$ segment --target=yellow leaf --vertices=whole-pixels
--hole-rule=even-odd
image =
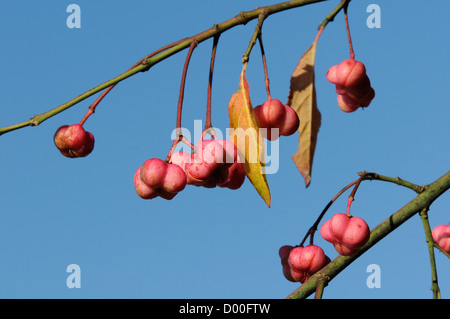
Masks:
[[[314,154],[316,146],[318,133],[321,123],[321,115],[317,106],[316,93],[314,83],[314,68],[316,49],[318,39],[322,30],[320,30],[310,48],[302,56],[291,77],[290,90],[287,104],[291,106],[298,114],[300,121],[300,125],[298,130],[299,134],[299,142],[297,151],[292,157],[296,166],[304,178],[306,187],[308,187],[311,181],[311,174]]]
[[[228,109],[230,122],[230,140],[233,141],[239,151],[243,168],[248,178],[256,190],[270,208],[270,203],[271,197],[264,169],[264,142],[263,138],[259,133],[259,126],[251,103],[248,83],[245,76],[245,66],[240,75],[239,89],[231,96]]]

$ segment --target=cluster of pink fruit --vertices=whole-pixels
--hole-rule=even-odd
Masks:
[[[180,151],[172,154],[168,163],[157,158],[153,158],[145,161],[143,165],[136,170],[134,177],[134,183],[137,194],[144,199],[151,199],[159,196],[169,200],[173,198],[188,185],[201,186],[208,188],[213,188],[217,186],[223,188],[236,189],[240,188],[244,181],[246,176],[239,159],[237,148],[231,141],[225,140],[202,140],[196,148],[196,151],[190,154]]]
[[[362,218],[340,213],[336,213],[331,219],[326,221],[320,229],[320,233],[324,239],[331,243],[339,254],[346,256],[350,256],[355,254],[368,242],[370,235],[370,230],[367,224]],[[282,246],[279,250],[283,272],[286,279],[290,281],[303,283],[310,277],[325,266],[330,262],[330,258],[326,256],[322,248],[315,245],[311,244],[305,247],[299,246],[294,247],[289,245]]]
[[[240,161],[237,148],[230,140],[202,140],[191,154],[181,151],[172,154],[168,162],[155,158],[148,159],[137,169],[134,175],[134,184],[136,192],[142,199],[151,199],[159,197],[169,200],[173,198],[188,185],[201,186],[208,188],[219,187],[233,189],[239,189],[244,182],[246,176]],[[265,129],[261,131],[267,139],[274,140],[278,138],[279,134],[287,136],[291,135],[298,129],[299,121],[297,113],[290,107],[283,104],[277,99],[270,99],[254,109],[260,128]],[[54,134],[54,142],[59,151],[65,156],[73,158],[86,156],[91,153],[94,147],[94,137],[90,132],[86,132],[81,124],[62,125]],[[276,134],[273,134],[273,129],[277,129]]]
[[[297,131],[300,122],[297,113],[289,106],[283,104],[279,99],[269,99],[261,105],[259,105],[254,108],[254,112],[259,124],[263,137],[272,141],[277,139],[280,135],[285,136],[289,136],[293,134]]]
[[[361,107],[368,107],[375,95],[375,91],[371,86],[370,80],[366,74],[366,69],[363,63],[360,62],[353,59],[347,59],[337,65],[332,66],[327,73],[327,79],[336,86],[336,93],[338,94],[337,101],[340,108],[345,112],[352,112]]]
[[[176,196],[181,191],[186,187],[186,177],[182,169],[177,165],[168,163],[157,158],[152,158],[145,161],[144,164],[137,169],[134,176],[134,183],[136,192],[142,199],[152,199],[159,196],[165,199],[170,200]]]
[[[165,199],[171,199],[188,185],[200,186],[208,188],[221,187],[235,190],[240,188],[244,182],[246,176],[242,166],[237,149],[233,142],[226,140],[202,140],[195,148],[194,153],[188,153],[181,151],[172,154],[168,163],[154,158],[148,160],[135,172],[134,181],[136,192],[141,198],[150,199],[160,196]],[[268,132],[264,137],[271,140],[278,138],[278,133],[285,136],[291,135],[298,129],[299,123],[298,115],[291,107],[284,105],[277,99],[270,99],[254,109],[260,128],[266,129],[261,132]],[[272,134],[272,129],[278,129],[277,135]]]

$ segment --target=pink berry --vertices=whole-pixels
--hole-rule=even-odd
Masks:
[[[353,112],[357,110],[359,107],[360,106],[358,102],[354,100],[350,97],[346,95],[339,94],[337,97],[338,106],[339,106],[341,110],[347,113]]]
[[[369,103],[374,96],[374,91],[370,84],[370,81],[367,76],[364,76],[364,80],[360,82],[361,83],[354,87],[347,87],[342,91],[346,92],[343,94],[346,95],[361,104],[364,100],[365,101],[369,100]]]
[[[323,238],[333,244],[338,253],[345,256],[355,255],[367,242],[370,236],[370,230],[366,222],[362,218],[354,216],[350,217],[346,214],[341,213],[337,213],[331,219],[326,221],[322,226],[320,230],[320,233]]]
[[[373,88],[370,88],[366,96],[361,100],[360,105],[362,107],[367,107],[369,106],[371,101],[373,100],[375,96],[375,92]]]
[[[279,250],[279,256],[281,260],[283,274],[286,279],[292,282],[298,281],[294,279],[291,274],[291,269],[289,265],[288,260],[290,252],[294,247],[290,245],[283,245]]]
[[[299,119],[297,114],[290,106],[284,105],[279,99],[269,99],[261,105],[256,106],[254,109],[255,115],[258,121],[262,136],[271,141],[276,140],[281,135],[288,136],[293,134],[298,129],[299,123]]]
[[[203,162],[202,159],[203,157],[200,155],[195,153],[191,155],[190,159],[185,162],[185,173],[189,182],[187,183],[198,186],[203,186],[211,175],[212,175],[217,166],[215,162],[211,163]]]
[[[374,90],[370,86],[367,91],[363,93],[360,97],[352,93],[349,89],[346,94],[339,94],[337,98],[338,104],[341,109],[345,112],[352,112],[356,111],[360,107],[365,107],[369,106],[370,102],[374,98],[375,94]]]
[[[78,124],[74,124],[72,125],[64,125],[58,128],[54,135],[54,141],[55,145],[61,153],[63,155],[71,158],[84,157],[91,153],[94,147],[95,140],[93,134],[85,131],[82,125]]]
[[[186,178],[186,183],[189,185],[195,185],[200,186],[204,181],[197,178],[192,177],[189,172],[186,172],[186,163],[197,163],[195,164],[189,164],[192,165],[200,165],[201,163],[201,159],[197,159],[194,154],[189,154],[185,152],[176,152],[171,155],[171,157],[169,163],[177,165],[184,171]]]
[[[217,167],[223,164],[231,164],[237,161],[238,156],[238,152],[236,147],[232,141],[226,140],[203,140],[196,149],[202,149],[203,158],[202,159],[203,162],[211,163],[215,163]]]
[[[230,164],[230,165],[239,161],[238,149],[237,148],[233,142],[229,140],[218,140],[217,143],[221,146],[222,150],[221,155],[217,156],[216,157],[216,161],[226,164]]]
[[[295,133],[298,129],[300,123],[299,118],[297,114],[294,109],[287,105],[284,105],[285,111],[285,119],[281,126],[280,127],[280,135],[287,136],[289,136]]]
[[[437,225],[432,231],[432,235],[433,239],[436,243],[438,245],[445,251],[450,254],[450,225]]]
[[[152,158],[145,161],[141,168],[141,178],[148,187],[155,189],[163,187],[164,183],[164,179],[166,174],[166,163],[158,158]]]
[[[215,166],[217,165],[216,155],[219,156],[223,154],[223,149],[220,144],[219,144],[214,140],[202,140],[196,147],[197,151],[196,153],[199,157],[201,161],[201,162],[211,164]]]
[[[140,174],[141,170],[140,166],[136,171],[134,177],[134,184],[136,192],[141,198],[146,199],[152,199],[158,196],[158,194],[151,188],[146,185],[142,180]]]
[[[255,115],[258,121],[261,130],[261,134],[267,139],[272,141],[277,139],[280,135],[280,127],[284,121],[286,115],[285,108],[281,101],[277,99],[269,99],[262,104],[255,107],[254,109]]]
[[[240,162],[236,162],[230,165],[226,164],[219,168],[220,180],[218,184],[219,187],[233,189],[233,190],[237,189],[241,187],[245,180],[246,175],[244,170]]]
[[[288,261],[289,255],[291,251],[294,247],[290,245],[283,245],[279,250],[279,256],[281,260],[282,264],[288,264]]]
[[[353,87],[359,84],[364,78],[366,74],[366,70],[364,64],[360,62],[353,59],[348,59],[343,61],[338,65],[331,67],[327,73],[327,79],[332,83],[336,85],[347,87]]]
[[[285,111],[283,103],[277,99],[270,99],[266,101],[261,105],[257,106],[254,110],[258,119],[261,119],[264,127],[279,127],[284,120],[285,115]]]
[[[375,96],[375,92],[371,86],[370,80],[366,74],[366,70],[364,64],[353,59],[346,59],[338,65],[335,65],[330,68],[327,73],[327,79],[336,86],[336,92],[338,95],[338,106],[345,112],[353,112],[359,107],[367,107]]]
[[[322,248],[318,246],[312,244],[304,247],[298,246],[292,249],[289,254],[288,263],[291,269],[291,275],[294,280],[303,283],[311,276],[315,273],[321,269],[328,263],[330,259],[326,256]]]
[[[181,191],[185,188],[186,184],[186,176],[182,168],[175,164],[167,164],[166,170],[166,174],[164,177],[163,189],[167,192],[172,193],[177,193]]]
[[[300,277],[303,275],[297,275],[295,271],[294,272],[294,277],[295,275],[296,279],[294,279],[292,270],[288,264],[283,264],[282,267],[282,271],[284,276],[288,281],[295,282],[299,282],[300,280],[304,281],[304,277]]]
[[[289,255],[288,261],[291,267],[302,271],[310,273],[314,273],[321,269],[326,259],[323,249],[318,246],[314,245],[307,245],[309,246],[301,247],[299,246],[292,249]]]
[[[225,140],[204,140],[196,147],[197,151],[193,154],[185,162],[185,171],[187,178],[188,184],[210,188],[218,186],[232,189],[236,189],[240,187],[245,179],[245,174],[239,162],[238,152],[236,146],[231,141]]]
[[[329,82],[330,82],[336,85],[336,87],[341,86],[343,85],[341,84],[337,84],[341,82],[339,72],[339,65],[335,65],[331,67],[328,69],[326,76]]]
[[[163,189],[159,189],[158,192],[159,192],[159,196],[164,199],[169,200],[173,199],[178,193],[175,193],[169,192]]]
[[[201,186],[208,184],[208,179],[219,165],[217,162],[217,158],[222,158],[224,151],[220,144],[212,140],[203,140],[197,145],[195,154],[194,152],[189,159],[185,161],[185,172],[190,184]],[[210,185],[210,187],[216,187],[211,185]]]
[[[223,164],[216,169],[217,182],[217,186],[224,188],[227,188],[235,190],[241,187],[245,180],[246,175],[241,163],[238,153],[237,147],[234,144],[234,143],[228,140],[222,140],[218,143],[222,144],[225,151]]]
[[[180,152],[176,152],[171,155],[169,163],[174,164],[180,166],[184,171],[185,167],[185,162],[190,158],[190,154],[187,153],[182,151],[178,151]]]
[[[142,166],[136,171],[134,180],[135,180],[136,193],[143,198],[148,199],[154,198],[157,196],[169,200],[173,198],[178,193],[184,189],[186,185],[186,176],[182,168],[175,164],[169,164],[157,158],[151,158],[153,159],[146,160]]]

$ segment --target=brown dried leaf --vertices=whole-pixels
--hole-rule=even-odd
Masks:
[[[314,154],[316,146],[318,133],[321,123],[321,115],[317,106],[316,93],[314,83],[315,78],[314,71],[315,56],[317,43],[320,33],[319,33],[312,45],[302,56],[291,77],[290,90],[287,104],[291,106],[298,114],[300,121],[300,125],[298,130],[299,134],[299,142],[297,151],[292,157],[296,166],[304,178],[306,187],[308,187],[311,181],[311,174]]]

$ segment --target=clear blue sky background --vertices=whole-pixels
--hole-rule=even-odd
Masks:
[[[95,135],[96,144],[92,155],[81,159],[68,159],[59,154],[53,143],[53,134],[60,125],[78,123],[95,97],[90,98],[36,127],[29,127],[0,136],[0,298],[283,298],[299,286],[284,279],[278,254],[279,246],[298,244],[329,200],[363,170],[402,178],[418,184],[430,183],[448,171],[450,160],[449,62],[448,1],[417,1],[353,0],[349,8],[351,29],[356,58],[364,62],[376,93],[370,108],[347,114],[339,110],[333,85],[325,79],[327,69],[349,57],[349,52],[342,12],[326,28],[319,42],[316,60],[316,81],[319,107],[322,118],[311,184],[308,189],[290,157],[297,149],[297,135],[280,139],[280,167],[278,173],[268,176],[273,206],[268,208],[248,181],[237,191],[188,187],[171,201],[156,199],[147,202],[136,195],[133,185],[133,173],[149,157],[165,158],[172,143],[181,73],[186,51],[170,58],[152,68],[121,83],[108,95],[84,127]],[[245,10],[276,3],[272,1],[102,1],[21,1],[2,1],[0,25],[0,127],[15,124],[59,105],[123,72],[145,55],[168,43],[196,34]],[[324,298],[431,298],[430,264],[421,220],[416,215],[345,269],[325,290]],[[291,73],[301,56],[313,41],[318,25],[339,1],[329,1],[273,15],[264,22],[263,33],[273,97],[286,101]],[[223,34],[219,42],[213,88],[213,125],[222,130],[228,126],[227,102],[238,87],[241,59],[254,29],[254,21]],[[353,215],[363,217],[372,229],[413,198],[414,192],[392,184],[374,181],[362,183],[352,207]],[[192,58],[187,80],[182,126],[192,130],[196,119],[204,121],[211,40],[199,45]],[[266,99],[260,54],[256,46],[247,71],[252,100],[255,106]],[[434,202],[429,214],[432,227],[450,222],[450,196],[446,194]],[[442,297],[450,297],[450,268],[445,256],[437,252],[436,258]],[[81,6],[81,29],[70,29],[66,26],[67,6],[72,3]],[[381,29],[371,29],[366,26],[367,7],[372,2],[381,7]],[[68,264],[78,264],[81,268],[81,289],[66,287]],[[368,288],[366,283],[370,263],[381,267],[381,288]],[[333,259],[338,255],[332,246],[316,234],[315,241]],[[331,207],[326,216],[345,211],[347,193]]]

